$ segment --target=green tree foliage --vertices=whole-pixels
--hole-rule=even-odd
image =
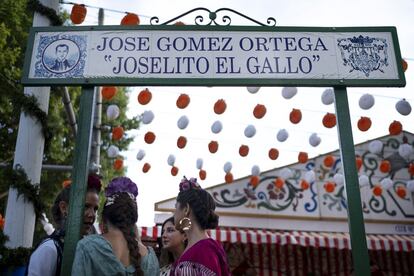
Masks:
[[[0,163],[12,163],[13,159],[20,115],[20,107],[16,103],[16,95],[23,95],[23,88],[19,83],[29,29],[32,24],[32,15],[26,10],[26,0],[1,0],[0,5],[0,148]],[[114,144],[125,151],[133,138],[126,135],[121,141],[112,141],[110,135],[112,126],[123,126],[125,130],[138,128],[139,123],[136,118],[128,119],[125,114],[128,101],[128,89],[120,87],[116,96],[110,101],[104,100],[102,122],[104,126],[102,130],[101,165],[101,173],[104,184],[114,177],[125,174],[125,169],[118,171],[113,170],[113,160],[109,159],[106,153],[107,146]],[[52,89],[50,96],[48,115],[48,126],[53,134],[49,147],[44,151],[43,164],[72,165],[75,143],[75,139],[68,122],[62,99],[61,89]],[[70,172],[43,170],[40,183],[40,197],[49,210],[57,193],[61,190],[63,181],[70,178]],[[4,178],[0,167],[0,213],[4,215],[8,189],[10,184]],[[121,111],[119,118],[111,122],[107,121],[105,113],[108,104],[117,104]],[[81,87],[70,87],[69,92],[76,116],[78,116],[79,102],[81,91]],[[41,225],[37,225],[37,230],[35,239],[44,234]],[[62,18],[68,18],[66,13]],[[50,219],[52,216],[47,214]]]

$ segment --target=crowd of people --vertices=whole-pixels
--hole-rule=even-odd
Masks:
[[[126,177],[117,177],[110,182],[105,190],[105,202],[100,216],[102,220],[99,224],[100,234],[95,230],[94,225],[98,208],[101,185],[100,179],[94,175],[90,175],[88,179],[82,231],[83,238],[78,242],[72,268],[72,275],[80,276],[85,275],[142,275],[146,276],[167,275],[179,276],[230,275],[226,254],[220,243],[210,238],[206,229],[215,229],[218,225],[219,218],[215,211],[215,202],[209,193],[200,187],[195,178],[184,178],[180,183],[174,215],[166,220],[162,225],[161,252],[159,259],[152,247],[145,246],[141,241],[137,225],[138,217],[138,207],[136,199],[138,195],[137,185],[130,179]],[[26,274],[32,276],[47,276],[60,275],[65,233],[66,220],[69,210],[69,202],[70,186],[63,189],[58,195],[52,207],[53,218],[56,228],[53,234],[42,240],[31,255]]]

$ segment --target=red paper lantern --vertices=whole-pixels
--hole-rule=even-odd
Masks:
[[[384,160],[380,163],[379,170],[383,173],[388,173],[391,169],[391,164],[388,160]]]
[[[260,181],[260,180],[259,176],[252,176],[250,179],[250,184],[255,188],[257,187]]]
[[[382,195],[382,191],[383,191],[381,186],[379,185],[375,185],[373,189],[372,190],[373,194],[376,196],[380,196]]]
[[[227,106],[224,100],[223,99],[219,99],[219,101],[218,99],[214,105],[214,112],[219,115],[225,112]]]
[[[300,110],[298,109],[294,109],[294,107],[290,113],[289,117],[290,121],[294,124],[298,124],[301,120],[302,118],[302,114]]]
[[[145,105],[149,103],[150,102],[152,98],[152,94],[147,87],[146,89],[145,89],[141,91],[140,92],[138,96],[138,101],[141,105]]]
[[[5,224],[5,219],[0,213],[0,230],[2,230],[3,232]]]
[[[225,181],[228,185],[229,184],[233,182],[233,176],[231,172],[227,173],[226,173],[225,177]]]
[[[362,116],[358,121],[357,125],[359,130],[364,131],[366,131],[371,127],[372,123],[370,118],[368,117],[366,117]]]
[[[300,152],[298,155],[298,162],[301,163],[306,163],[308,160],[308,154],[305,152]]]
[[[209,151],[212,153],[216,153],[218,149],[218,142],[216,141],[211,141],[208,145]]]
[[[414,163],[410,163],[412,164],[409,164],[408,171],[411,176],[414,176]]]
[[[390,135],[399,135],[402,131],[402,124],[398,121],[394,120],[389,126],[389,131]]]
[[[138,25],[140,24],[140,20],[138,15],[134,13],[127,13],[123,18],[121,21],[121,25]]]
[[[403,72],[407,72],[406,71],[408,68],[408,64],[406,60],[402,59],[402,66]]]
[[[359,171],[363,163],[363,161],[361,157],[356,157],[356,166],[358,171]]]
[[[75,24],[82,24],[86,16],[87,12],[85,5],[81,4],[74,4],[72,8],[70,17],[72,22]]]
[[[121,170],[123,167],[123,160],[121,159],[116,159],[113,164],[113,168],[117,171]]]
[[[254,109],[253,114],[255,118],[260,119],[264,117],[266,113],[266,107],[263,105],[259,104],[258,103]]]
[[[202,169],[200,169],[199,174],[199,176],[201,180],[205,180],[206,178],[206,171]]]
[[[181,149],[185,147],[187,142],[187,141],[186,137],[182,136],[180,136],[177,140],[177,147]]]
[[[171,174],[172,176],[176,176],[177,175],[179,170],[178,167],[174,166],[171,168]]]
[[[155,140],[156,136],[153,132],[149,131],[145,134],[144,139],[144,141],[148,144],[152,144]]]
[[[120,140],[121,139],[122,139],[124,132],[124,131],[123,127],[119,126],[118,127],[114,127],[112,130],[112,139],[116,141]]]
[[[336,126],[336,115],[332,113],[329,113],[325,114],[322,121],[323,125],[327,128],[334,128],[332,127]]]
[[[277,159],[279,155],[279,151],[275,148],[271,148],[269,151],[268,155],[271,160],[275,160]]]
[[[302,180],[300,185],[302,190],[307,190],[310,186],[309,182],[305,181],[307,180]]]
[[[151,166],[149,163],[145,163],[143,166],[142,170],[145,174],[146,173],[150,170]]]
[[[335,190],[336,184],[332,182],[328,182],[324,184],[324,189],[325,189],[327,193],[331,193]]]
[[[62,188],[65,188],[71,185],[72,181],[70,180],[64,180],[62,184]]]
[[[398,186],[396,192],[399,197],[403,199],[406,197],[407,193],[406,189],[405,188],[400,186],[399,188]]]
[[[177,107],[181,109],[183,109],[187,107],[189,105],[190,101],[190,97],[186,94],[182,94],[177,98],[176,105]]]
[[[285,183],[285,181],[281,178],[277,178],[274,182],[274,186],[278,189],[282,189]]]
[[[114,86],[104,86],[101,91],[102,97],[102,98],[106,100],[110,100],[115,96],[117,92],[117,88]]]
[[[325,157],[323,162],[326,167],[332,167],[335,161],[335,158],[331,155],[329,155]]]
[[[249,147],[246,145],[241,145],[239,149],[239,152],[240,156],[244,157],[248,155],[249,151]]]

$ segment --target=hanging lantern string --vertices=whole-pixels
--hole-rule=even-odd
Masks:
[[[62,0],[58,2],[61,4],[74,5],[84,5],[85,7],[97,9],[103,9],[103,10],[112,12],[116,13],[125,14],[132,13],[132,12],[116,10],[114,9],[104,8],[96,6],[89,5],[76,3],[75,2],[65,1]],[[149,16],[135,13],[136,14],[140,16],[141,17],[150,18],[153,16]]]

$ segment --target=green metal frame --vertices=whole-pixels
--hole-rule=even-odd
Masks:
[[[346,87],[342,86],[338,87],[334,87],[335,106],[338,128],[337,126],[341,158],[342,162],[347,198],[348,225],[351,239],[352,257],[355,270],[355,275],[370,275],[370,270],[368,250],[366,241],[366,237],[359,184],[355,158],[355,151],[350,117],[348,100]]]
[[[136,30],[155,31],[203,31],[210,32],[214,31],[243,32],[299,32],[307,33],[316,32],[331,33],[354,32],[387,32],[391,33],[395,54],[397,64],[402,64],[401,55],[398,40],[397,32],[395,27],[290,27],[268,26],[196,26],[198,25],[184,26],[159,25],[155,26],[90,26],[68,27],[34,27],[30,30],[28,45],[26,52],[23,73],[22,83],[27,86],[63,85],[68,86],[91,85],[145,86],[143,85],[154,86],[291,86],[314,87],[342,86],[353,87],[403,87],[407,84],[402,70],[402,66],[398,66],[398,79],[297,79],[245,78],[230,78],[226,79],[214,78],[142,78],[138,77],[134,78],[122,78],[118,77],[98,78],[48,79],[40,79],[28,78],[29,68],[33,50],[34,39],[36,32],[66,32],[115,31],[119,30],[130,31]]]
[[[80,100],[79,123],[79,128],[76,140],[76,144],[73,164],[72,181],[70,196],[68,219],[66,229],[65,241],[61,275],[66,276],[70,276],[77,243],[81,236],[80,230],[83,223],[85,201],[87,186],[87,179],[89,171],[89,161],[92,135],[93,119],[95,103],[95,94],[93,85],[88,87],[83,87],[82,90]]]

